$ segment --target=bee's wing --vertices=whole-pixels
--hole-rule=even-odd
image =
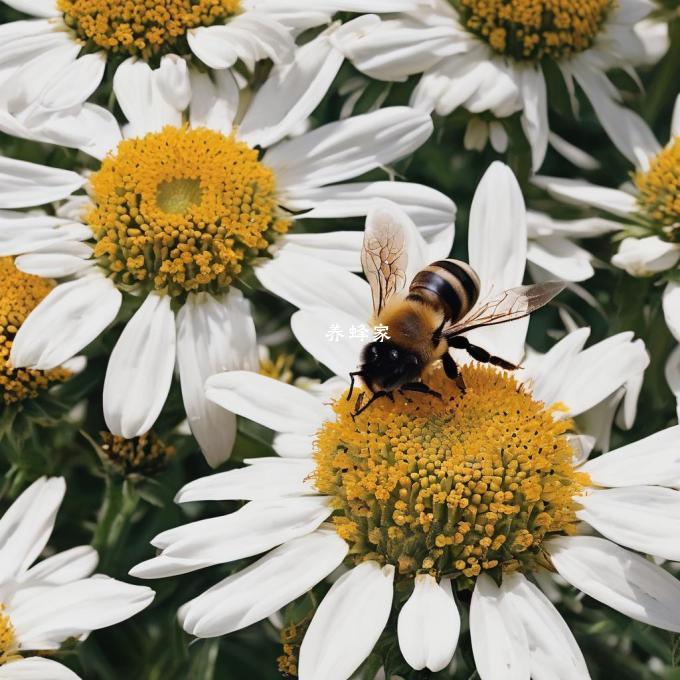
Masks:
[[[537,284],[517,287],[505,291],[499,296],[479,303],[462,319],[445,327],[441,333],[445,338],[452,337],[476,328],[504,323],[525,317],[546,304],[556,296],[564,289],[566,284],[561,281],[553,281]]]
[[[406,238],[399,214],[387,205],[380,204],[370,211],[367,217],[361,256],[363,271],[371,287],[374,315],[380,313],[391,296],[403,289],[406,282],[406,271],[408,260],[405,244]]]

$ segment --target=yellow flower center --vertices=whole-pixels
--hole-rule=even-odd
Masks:
[[[100,433],[101,449],[106,459],[107,463],[117,471],[124,475],[136,474],[151,476],[161,471],[175,453],[175,448],[167,444],[152,431],[135,438],[129,439],[105,431]]]
[[[12,625],[8,614],[7,614],[4,606],[0,603],[0,666],[6,663],[21,658],[16,654],[17,648],[17,643],[14,629]]]
[[[317,438],[315,482],[321,492],[332,497],[335,524],[339,535],[350,544],[350,555],[358,562],[369,559],[394,565],[404,578],[426,571],[436,576],[451,576],[459,588],[468,588],[479,573],[533,569],[542,559],[541,543],[547,535],[572,532],[577,504],[574,499],[589,479],[573,470],[572,450],[565,435],[573,424],[553,417],[557,407],[546,408],[513,379],[490,368],[468,366],[464,372],[467,391],[464,396],[440,368],[434,369],[425,381],[443,395],[442,399],[414,393],[395,397],[394,405],[386,399],[378,401],[353,421],[353,404],[342,398],[333,405],[338,420],[325,424]]]
[[[614,5],[614,0],[456,0],[453,4],[458,6],[464,24],[470,31],[484,39],[495,52],[519,60],[540,61],[544,56],[556,59],[566,58],[590,48],[603,27],[608,14]]]
[[[664,231],[672,235],[675,234],[680,242],[680,185],[680,137],[677,137],[651,161],[649,169],[645,171],[638,171],[634,176],[634,181],[638,191],[637,199],[642,215],[647,219],[665,227],[675,227]]]
[[[238,12],[240,8],[240,0],[57,0],[58,9],[63,13],[64,21],[79,38],[111,52],[141,56],[145,58],[169,51],[192,28],[211,25]]]
[[[121,142],[114,155],[108,156],[90,180],[95,206],[86,218],[96,238],[95,255],[118,283],[125,285],[139,284],[176,295],[191,291],[219,292],[225,289],[250,261],[264,253],[277,234],[286,232],[291,222],[278,215],[274,173],[258,160],[258,152],[241,142],[206,128],[169,127],[159,132]]]
[[[70,377],[70,372],[62,367],[46,371],[27,369],[15,369],[8,365],[13,340],[20,327],[33,309],[42,301],[55,285],[53,281],[24,273],[16,269],[12,257],[0,257],[0,395],[5,404],[8,404],[35,397],[53,381],[62,381]]]

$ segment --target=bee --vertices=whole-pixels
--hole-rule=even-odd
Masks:
[[[505,323],[526,317],[549,302],[564,289],[566,283],[559,281],[516,287],[480,301],[480,278],[468,263],[452,259],[437,260],[417,273],[405,291],[408,260],[405,229],[391,211],[377,211],[373,220],[367,220],[361,256],[362,267],[372,293],[374,326],[388,329],[382,339],[374,340],[363,348],[359,370],[350,373],[351,383],[347,399],[351,400],[356,376],[360,378],[373,395],[362,408],[364,393],[359,394],[353,415],[357,416],[378,399],[384,397],[394,400],[393,391],[413,391],[442,397],[422,381],[424,371],[435,362],[441,360],[446,375],[465,393],[465,381],[448,349],[453,348],[466,351],[475,361],[492,364],[506,370],[516,370],[518,366],[472,343],[462,334],[473,329]]]

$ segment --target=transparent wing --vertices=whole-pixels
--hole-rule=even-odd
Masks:
[[[403,228],[394,212],[382,207],[372,211],[367,219],[361,256],[363,270],[371,288],[374,314],[379,314],[391,296],[403,289],[406,282],[406,270],[408,262]]]
[[[500,295],[494,298],[480,302],[462,319],[445,327],[442,333],[444,337],[451,337],[476,328],[509,322],[525,317],[545,305],[562,291],[566,284],[560,280],[538,284],[517,287],[505,291]]]

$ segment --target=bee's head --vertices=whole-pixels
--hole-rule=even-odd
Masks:
[[[362,353],[360,374],[370,389],[374,392],[382,390],[389,391],[397,389],[407,383],[417,380],[422,372],[422,364],[418,356],[413,352],[386,340],[387,341],[376,341],[366,345]]]

